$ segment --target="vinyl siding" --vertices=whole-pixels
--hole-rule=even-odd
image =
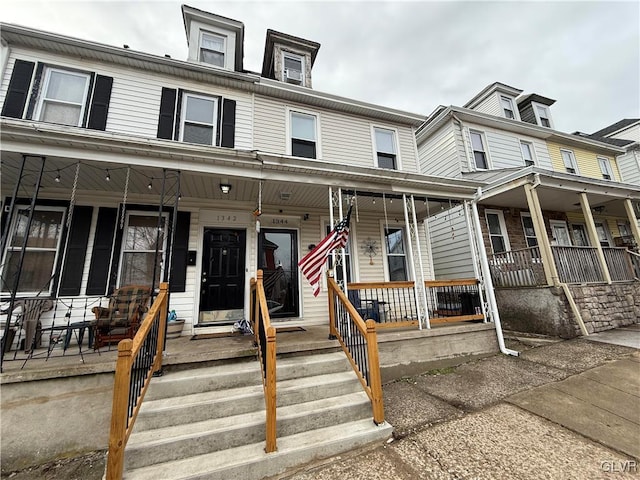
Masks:
[[[106,131],[150,138],[156,138],[161,94],[162,87],[179,88],[207,95],[216,95],[236,100],[236,125],[235,148],[253,150],[252,131],[252,98],[250,94],[159,74],[155,74],[111,64],[77,59],[49,53],[18,48],[12,48],[9,60],[0,88],[0,104],[3,104],[15,61],[17,58],[28,61],[41,62],[65,68],[71,68],[113,77],[113,84],[106,127]]]
[[[494,92],[488,97],[475,107],[472,110],[500,117],[504,117],[504,113],[501,106],[499,97],[498,93]],[[514,103],[514,108],[516,108],[515,105],[515,100]]]
[[[611,165],[613,173],[612,181],[620,181],[620,173],[615,158],[605,155],[598,154],[581,148],[571,147],[565,147],[559,144],[551,142],[547,142],[548,149],[550,154],[554,170],[562,172],[566,172],[561,153],[561,149],[573,151],[577,163],[580,176],[602,179],[602,174],[597,157],[607,158]]]
[[[398,150],[402,171],[417,172],[414,135],[411,127],[386,123],[318,108],[275,100],[256,94],[254,105],[254,149],[261,151],[281,155],[287,154],[287,108],[318,115],[320,145],[318,158],[324,161],[367,167],[376,166],[373,138],[373,126],[395,130]]]
[[[473,278],[474,274],[471,246],[467,225],[462,206],[457,206],[429,218],[429,228],[433,253],[433,267],[436,279]]]
[[[420,169],[420,173],[428,175],[448,177],[456,178],[461,176],[462,166],[462,162],[466,163],[464,153],[460,148],[461,143],[459,129],[452,121],[449,121],[418,146],[418,150]]]
[[[619,132],[609,136],[612,138],[628,140],[632,140],[636,142],[640,142],[640,125],[636,125]]]
[[[616,162],[621,176],[621,180],[626,183],[632,183],[640,186],[640,153],[637,151],[630,151],[617,157]]]

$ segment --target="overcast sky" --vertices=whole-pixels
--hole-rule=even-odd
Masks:
[[[260,72],[267,28],[312,40],[321,44],[313,71],[313,89],[425,115],[441,104],[462,106],[485,86],[496,81],[558,100],[551,111],[556,128],[566,132],[580,131],[591,133],[620,119],[640,116],[640,2],[370,2],[214,2],[187,0],[188,5],[241,21],[245,24],[245,69]],[[179,1],[82,2],[5,0],[0,11],[2,21],[26,26],[117,46],[127,44],[133,49],[160,55],[169,54],[176,59],[186,59],[187,47]]]

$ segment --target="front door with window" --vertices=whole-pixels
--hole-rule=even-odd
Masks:
[[[571,240],[566,222],[562,221],[555,221],[551,220],[550,223],[552,234],[554,240],[556,245],[563,246],[572,246]]]
[[[246,231],[234,229],[204,228],[202,268],[201,273],[200,322],[205,323],[217,321],[236,321],[243,318],[245,279],[245,273]]]
[[[258,244],[258,268],[263,270],[264,287],[267,300],[267,305],[271,318],[286,318],[299,316],[298,257],[297,234],[296,230],[274,229],[262,229],[259,235]]]

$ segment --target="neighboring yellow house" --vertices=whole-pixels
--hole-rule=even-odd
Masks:
[[[596,149],[590,150],[574,146],[564,145],[555,142],[547,141],[547,146],[554,170],[562,172],[574,173],[582,176],[600,179],[605,179],[620,182],[621,178],[615,158],[615,153],[611,152],[607,152],[603,149],[597,150]]]

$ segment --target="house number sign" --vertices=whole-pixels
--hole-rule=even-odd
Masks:
[[[262,215],[260,219],[262,226],[266,228],[295,228],[299,227],[300,223],[300,218],[296,216],[268,215]]]
[[[231,225],[249,225],[249,214],[244,212],[215,210],[207,210],[201,212],[201,223],[208,225],[218,225],[222,226]]]

